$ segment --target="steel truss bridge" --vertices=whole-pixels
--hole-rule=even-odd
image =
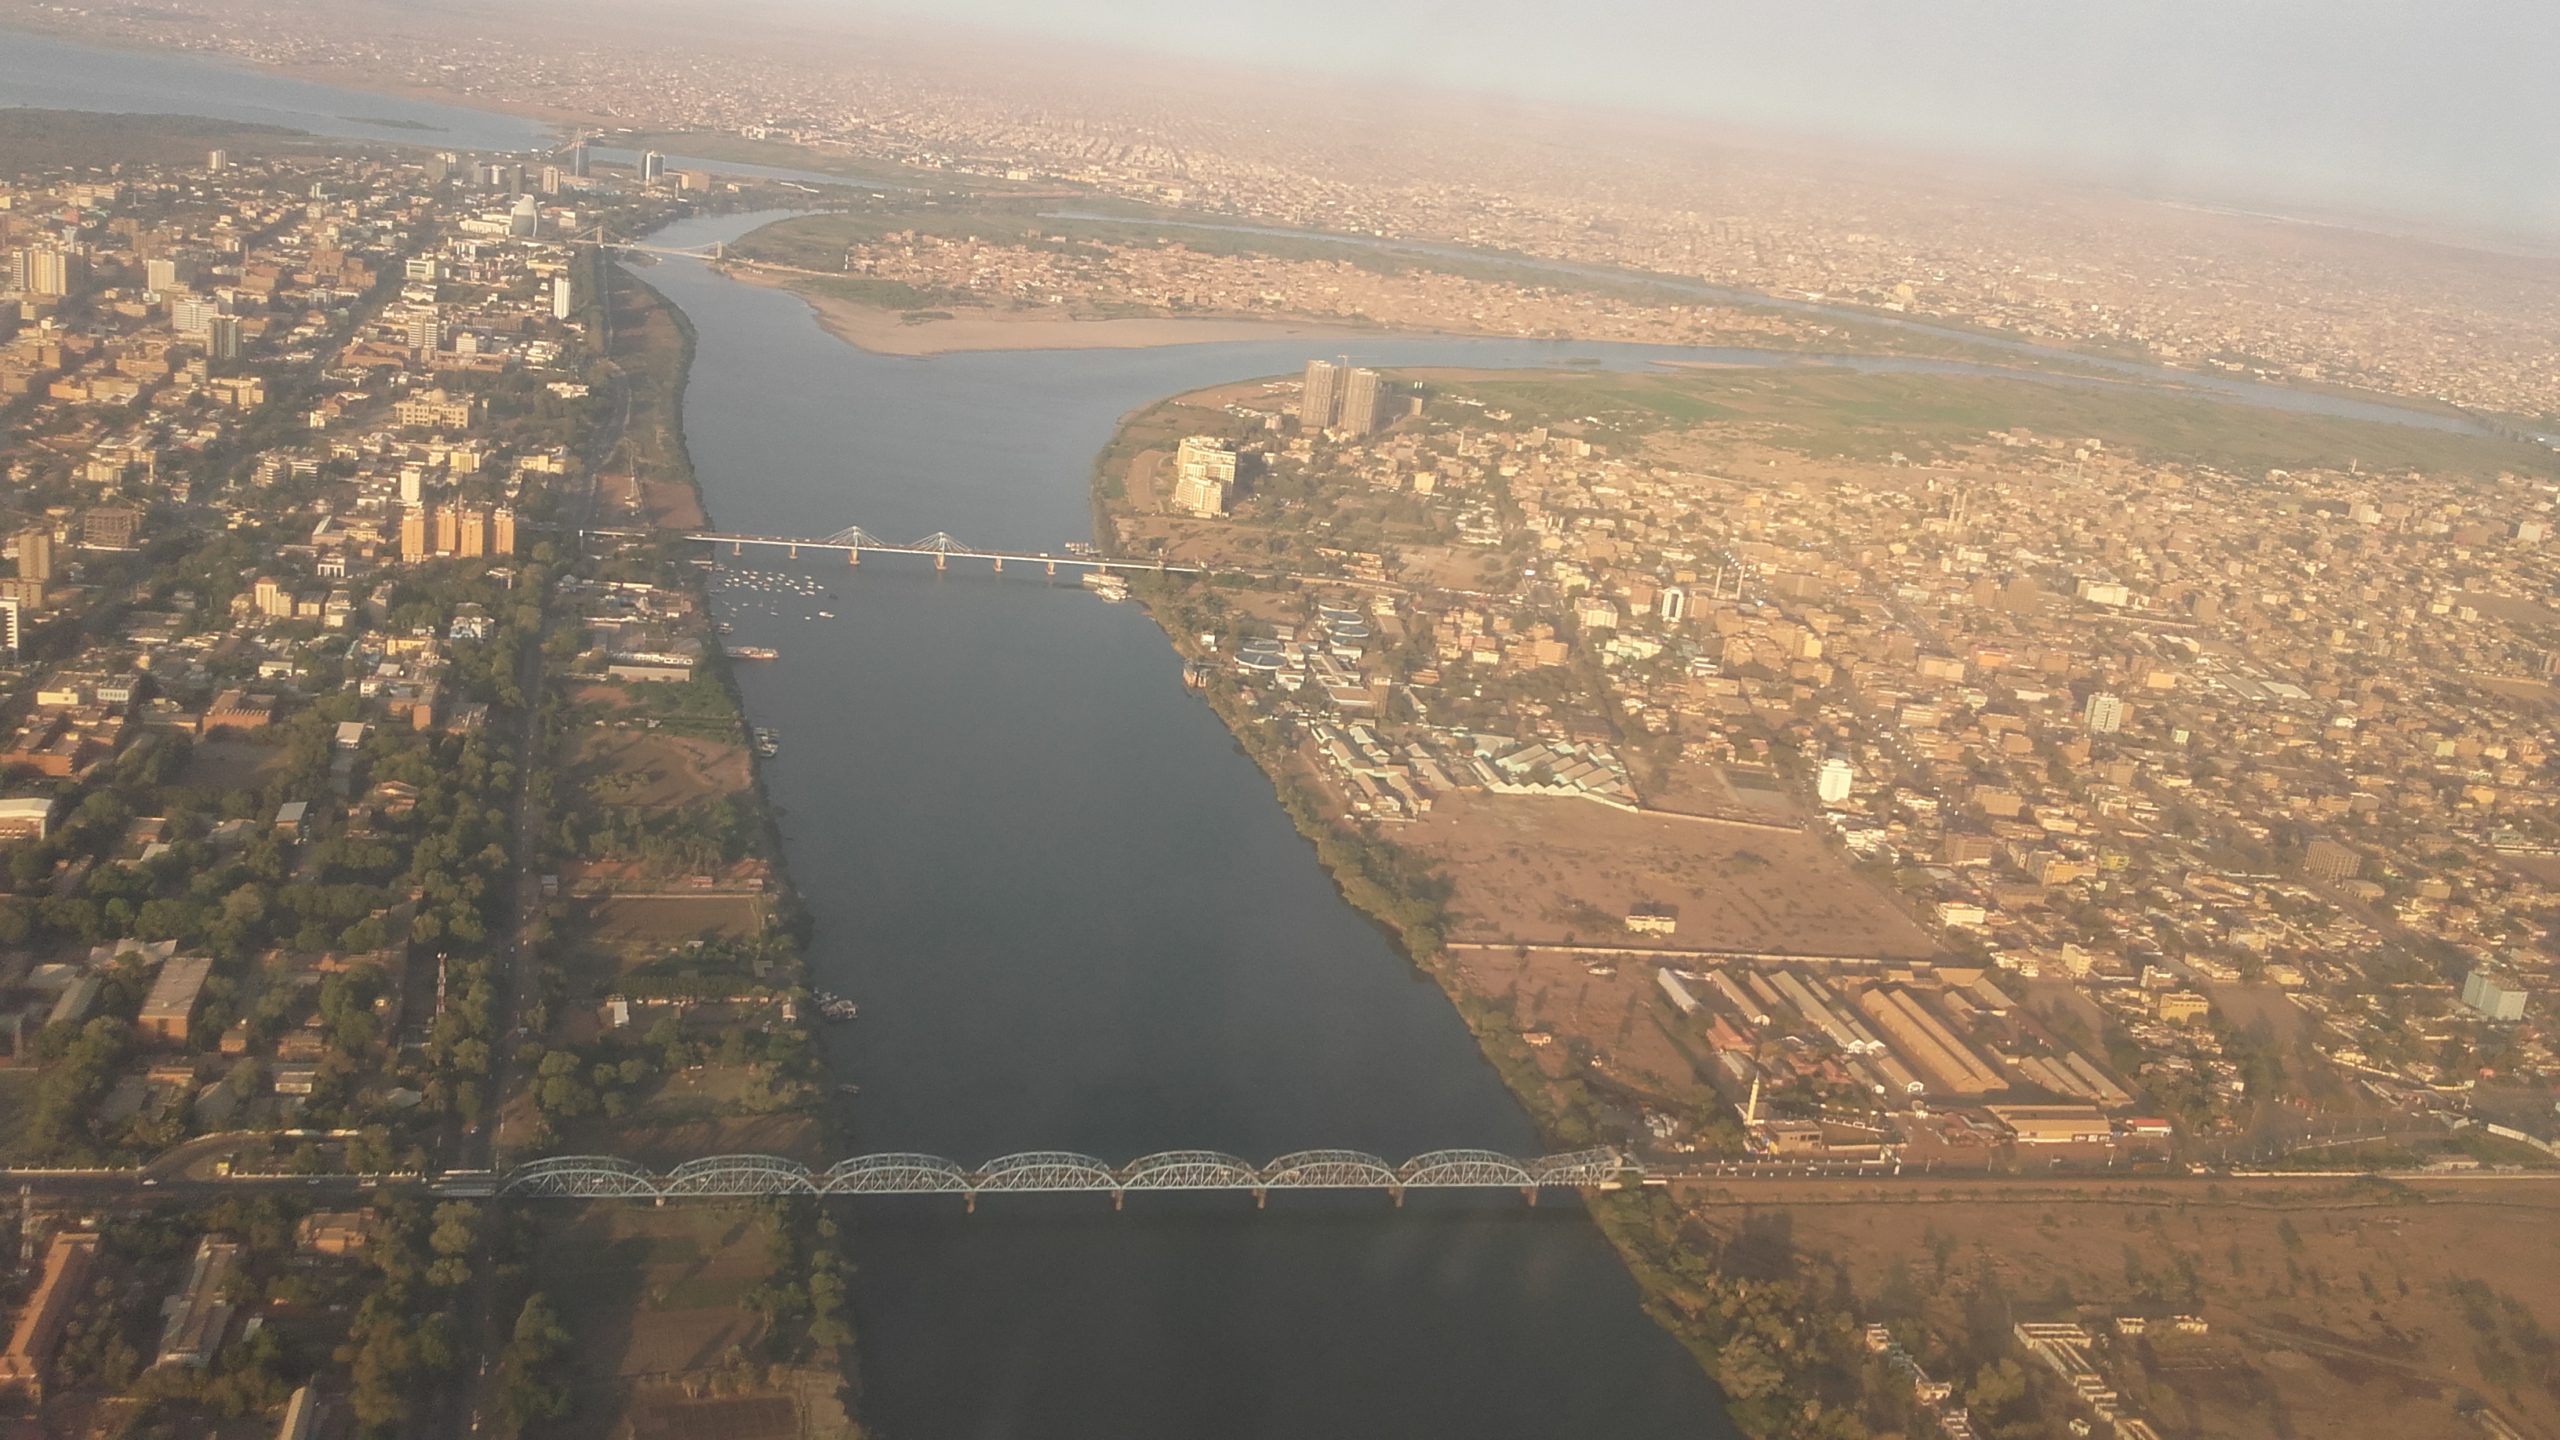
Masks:
[[[1208,573],[1201,567],[1156,561],[1073,554],[1065,555],[997,550],[974,546],[942,531],[905,544],[888,541],[856,525],[819,538],[701,532],[688,535],[688,540],[726,547],[735,556],[748,547],[784,549],[795,560],[803,550],[845,553],[850,564],[859,565],[865,553],[932,556],[937,569],[947,569],[951,559],[990,561],[999,573],[1007,562],[1044,565],[1052,575],[1062,566],[1103,572],[1184,574],[1193,575]]]
[[[1640,1182],[1641,1167],[1612,1149],[1593,1149],[1525,1159],[1477,1148],[1428,1151],[1398,1165],[1363,1151],[1322,1149],[1289,1153],[1260,1166],[1221,1151],[1191,1150],[1162,1151],[1118,1166],[1074,1151],[1032,1151],[1003,1156],[970,1170],[944,1157],[917,1153],[881,1153],[849,1158],[821,1172],[772,1154],[728,1154],[689,1160],[662,1174],[617,1156],[571,1155],[535,1160],[501,1175],[495,1193],[522,1198],[649,1200],[814,1196],[959,1195],[974,1212],[978,1195],[999,1193],[1108,1193],[1118,1209],[1130,1193],[1223,1191],[1249,1193],[1260,1207],[1271,1191],[1383,1191],[1400,1206],[1407,1191],[1517,1189],[1533,1204],[1542,1189],[1602,1190]]]

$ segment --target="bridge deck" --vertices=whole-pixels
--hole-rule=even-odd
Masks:
[[[952,1194],[974,1199],[980,1193],[1132,1193],[1229,1190],[1262,1196],[1273,1190],[1374,1190],[1400,1197],[1407,1190],[1508,1189],[1530,1193],[1549,1188],[1587,1189],[1642,1182],[1643,1170],[1613,1150],[1596,1149],[1524,1159],[1486,1150],[1454,1149],[1426,1153],[1397,1165],[1370,1153],[1342,1150],[1302,1150],[1260,1166],[1217,1151],[1167,1151],[1117,1166],[1073,1151],[1034,1151],[1001,1157],[971,1169],[940,1156],[899,1152],[854,1157],[819,1172],[782,1156],[722,1155],[690,1160],[663,1174],[613,1156],[573,1155],[536,1160],[497,1177],[496,1194],[532,1198],[602,1199],[732,1198],[795,1194],[819,1195]]]

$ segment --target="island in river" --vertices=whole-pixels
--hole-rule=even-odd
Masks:
[[[801,277],[779,274],[749,265],[728,267],[731,277],[750,283],[789,290],[809,304],[820,327],[844,342],[877,354],[920,357],[963,352],[1148,348],[1170,345],[1264,341],[1304,341],[1314,347],[1375,338],[1375,331],[1282,320],[1153,316],[1095,317],[1045,310],[974,307],[899,309],[831,293]]]

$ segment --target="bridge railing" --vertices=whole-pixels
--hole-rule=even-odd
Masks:
[[[1407,1189],[1514,1189],[1532,1195],[1540,1189],[1590,1189],[1639,1182],[1640,1165],[1610,1148],[1524,1158],[1482,1149],[1447,1149],[1417,1155],[1399,1165],[1367,1152],[1328,1149],[1293,1152],[1258,1166],[1226,1152],[1190,1150],[1161,1151],[1118,1166],[1088,1155],[1065,1151],[1030,1151],[999,1157],[971,1169],[944,1157],[908,1151],[850,1157],[821,1172],[782,1156],[743,1154],[699,1157],[660,1173],[617,1156],[569,1155],[535,1160],[505,1173],[495,1186],[498,1196],[565,1199],[747,1198],[786,1195],[953,1194],[973,1199],[980,1193],[1108,1193],[1117,1200],[1130,1192],[1231,1191],[1263,1196],[1273,1190],[1377,1190],[1400,1198]]]

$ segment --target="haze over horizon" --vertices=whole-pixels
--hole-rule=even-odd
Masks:
[[[963,24],[1031,39],[1068,39],[1382,82],[1691,117],[1807,136],[2030,164],[2157,194],[2245,203],[2335,205],[2514,233],[2560,234],[2560,187],[2552,184],[2548,157],[2560,151],[2560,8],[2497,0],[2431,6],[2291,0],[2235,5],[2198,0],[2129,0],[2104,6],[1961,0],[1916,7],[1885,0],[1818,0],[1771,8],[1717,0],[1584,0],[1567,24],[1539,0],[1303,0],[1283,10],[1202,7],[1191,0],[1135,0],[1067,12],[1044,0],[789,0],[802,11]]]

